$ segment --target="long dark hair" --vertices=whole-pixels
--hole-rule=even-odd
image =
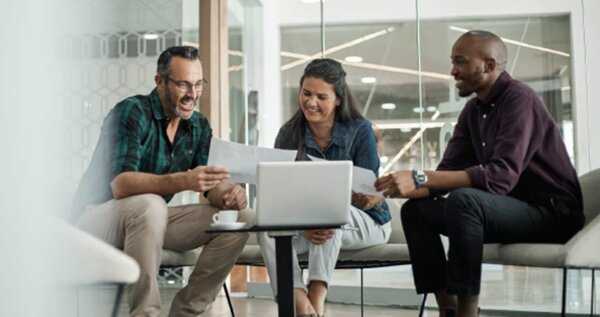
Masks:
[[[344,122],[360,119],[364,119],[364,117],[357,108],[357,102],[350,90],[346,82],[346,73],[341,64],[333,59],[325,58],[312,60],[305,68],[304,72],[300,80],[299,92],[301,90],[305,79],[309,77],[320,79],[334,86],[336,97],[340,98],[340,105],[335,108],[335,119]],[[289,126],[293,134],[281,140],[281,147],[287,149],[299,149],[302,143],[304,125],[306,124],[306,120],[300,107],[290,120],[286,122],[284,126]]]

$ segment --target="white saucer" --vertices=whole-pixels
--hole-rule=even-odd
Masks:
[[[211,226],[212,229],[221,230],[234,230],[243,228],[247,224],[243,222],[233,222],[231,223],[212,223]]]

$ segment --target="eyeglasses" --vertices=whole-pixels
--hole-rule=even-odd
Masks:
[[[189,82],[181,80],[174,80],[167,75],[164,75],[165,79],[174,83],[174,84],[180,91],[185,92],[191,91],[194,87],[197,92],[202,92],[204,88],[208,85],[208,81],[205,79],[203,79],[195,84],[193,84]]]

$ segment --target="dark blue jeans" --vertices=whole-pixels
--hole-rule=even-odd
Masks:
[[[448,294],[463,295],[479,295],[480,288],[483,243],[509,243],[522,242],[545,243],[564,243],[579,229],[569,225],[569,219],[564,218],[565,210],[558,211],[542,206],[535,206],[508,196],[496,195],[472,188],[460,188],[453,191],[446,197],[409,200],[401,207],[401,216],[410,255],[416,289],[418,293],[426,293],[446,289]],[[449,250],[447,260],[439,234],[447,235],[449,242]]]

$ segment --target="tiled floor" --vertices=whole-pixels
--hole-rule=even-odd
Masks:
[[[482,316],[536,316],[558,316],[561,301],[562,273],[557,270],[524,268],[520,267],[501,267],[484,270],[481,297]],[[77,307],[56,315],[65,317],[78,316],[83,317],[110,316],[110,311],[114,298],[114,288],[98,288],[91,290],[80,290],[77,294],[64,296],[70,300],[75,297],[78,303],[69,307]],[[568,312],[575,313],[580,316],[589,315],[591,294],[590,288],[591,276],[589,272],[570,271],[567,285],[569,289],[568,304]],[[271,299],[248,298],[245,294],[237,293],[233,297],[236,316],[258,317],[277,316],[277,307]],[[381,287],[412,287],[412,280],[407,272],[392,272],[384,271],[366,272],[366,284]],[[418,311],[413,308],[390,306],[365,306],[364,316],[418,316]],[[327,303],[326,316],[343,317],[360,316],[360,306],[352,304]],[[204,317],[214,317],[231,316],[224,296],[219,296]],[[161,291],[163,310],[162,316],[166,316],[171,300],[179,288],[173,287],[162,287]],[[336,271],[336,280],[352,284],[356,274],[351,271]],[[437,316],[432,295],[427,305],[432,308],[426,312],[425,316],[430,317]],[[128,316],[127,299],[125,295],[119,310],[119,316]]]
[[[277,316],[277,308],[273,300],[242,297],[235,296],[232,298],[236,316],[247,317],[256,317]],[[395,316],[418,317],[418,310],[415,308],[385,307],[377,306],[364,306],[364,316]],[[328,303],[325,312],[325,316],[340,317],[356,317],[361,316],[359,305],[333,303]],[[231,316],[226,300],[224,296],[219,296],[208,312],[203,315],[203,317],[227,317]],[[531,316],[553,316],[550,314],[539,314],[528,312],[501,312],[485,310],[479,316],[486,317]],[[173,296],[167,296],[163,291],[163,310],[167,311],[170,305],[169,299]],[[424,312],[424,317],[433,317],[437,316],[437,312],[433,309],[429,309]],[[127,317],[127,305],[122,305],[119,316]],[[166,316],[165,312],[160,316]]]
[[[272,300],[266,299],[259,299],[235,296],[232,298],[236,316],[247,317],[258,317],[277,316],[277,309],[276,305]],[[388,307],[364,306],[364,316],[418,316],[418,311],[415,309],[403,309],[396,307]],[[360,316],[360,305],[328,303],[325,312],[325,316],[340,317],[355,317]],[[203,317],[229,317],[231,316],[227,302],[224,296],[219,296],[208,312],[203,315]],[[167,312],[170,305],[170,301],[176,290],[168,290],[163,289],[162,293],[163,299],[163,310]],[[127,306],[122,304],[119,316],[127,317]],[[435,312],[431,311],[426,311],[424,317],[431,317],[436,316]],[[482,316],[492,317],[500,315],[484,314]],[[166,317],[166,312],[161,315]]]

